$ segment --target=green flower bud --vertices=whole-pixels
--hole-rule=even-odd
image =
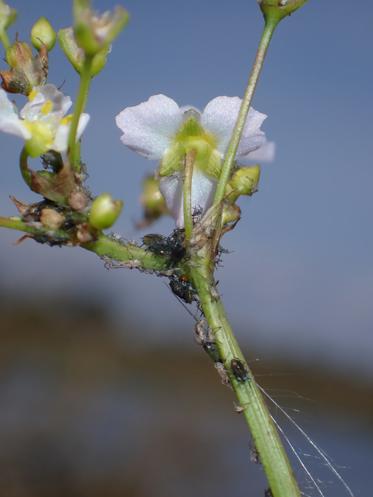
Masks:
[[[44,17],[40,17],[36,22],[32,28],[31,33],[31,41],[34,47],[39,51],[44,45],[48,51],[52,50],[55,44],[56,40],[56,34],[52,26],[48,20]]]
[[[89,215],[89,224],[96,229],[101,230],[109,228],[115,223],[119,216],[122,210],[123,205],[123,201],[113,200],[111,195],[107,193],[101,194],[93,201]]]
[[[82,70],[85,58],[85,54],[83,49],[79,47],[74,36],[74,32],[72,28],[63,28],[58,33],[58,38],[61,48],[76,71],[80,74]],[[105,48],[95,54],[92,61],[91,76],[94,77],[103,69],[106,63],[109,48]]]
[[[236,170],[227,185],[226,192],[227,198],[230,202],[234,202],[242,195],[246,195],[250,196],[256,192],[260,177],[260,168],[257,164],[256,166],[247,167],[243,167]]]
[[[290,15],[305,4],[308,0],[258,0],[261,9],[266,20],[270,20],[271,19],[278,22],[288,15]]]
[[[109,46],[122,30],[128,22],[129,18],[128,12],[123,7],[117,7],[113,13],[108,11],[101,15],[97,15],[92,11],[90,0],[74,0],[74,32],[78,44],[84,51],[88,55],[92,56],[104,49],[108,49]]]
[[[143,181],[143,189],[140,201],[143,208],[143,219],[137,223],[137,227],[140,229],[148,226],[165,214],[168,214],[168,211],[165,200],[159,188],[159,179],[158,179],[152,175],[146,177]]]
[[[12,24],[15,22],[17,16],[17,12],[15,9],[11,8],[2,0],[0,0],[0,31],[6,31],[10,26]]]

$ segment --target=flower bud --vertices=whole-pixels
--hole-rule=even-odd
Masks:
[[[31,32],[31,41],[35,49],[40,50],[44,45],[48,51],[52,50],[55,44],[56,40],[56,34],[52,26],[48,20],[44,17],[40,17],[33,26]]]
[[[266,20],[272,19],[276,21],[280,21],[286,16],[290,15],[305,4],[308,0],[258,0],[261,9]]]
[[[119,216],[122,210],[123,205],[123,201],[113,200],[111,195],[107,193],[101,194],[93,201],[89,215],[89,224],[96,229],[101,230],[109,228],[115,223]]]
[[[76,41],[73,30],[72,28],[63,28],[58,33],[58,39],[61,47],[66,56],[76,71],[80,74],[82,70],[85,58],[85,54],[83,49],[79,47]],[[109,49],[105,48],[100,51],[93,57],[91,71],[91,76],[94,77],[103,69],[106,63]]]
[[[163,215],[167,214],[168,211],[165,200],[159,188],[159,180],[152,175],[145,177],[143,184],[143,191],[140,199],[143,209],[143,220],[137,223],[138,229],[148,226],[158,219]]]
[[[92,56],[104,49],[108,49],[109,46],[122,30],[128,22],[129,16],[126,10],[121,7],[117,7],[113,13],[108,11],[101,15],[97,15],[92,11],[90,0],[74,0],[74,19],[75,17],[74,29],[75,37],[79,46],[83,49],[86,54]]]
[[[2,0],[0,0],[0,31],[6,31],[9,27],[12,23],[13,24],[16,19],[17,15],[17,11],[15,9],[11,8]]]
[[[256,192],[260,177],[260,167],[258,165],[250,167],[242,167],[235,171],[232,177],[227,186],[226,192],[227,194],[227,199],[231,202],[235,202],[239,196],[244,195],[250,196]]]

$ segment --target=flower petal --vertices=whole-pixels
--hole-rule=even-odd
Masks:
[[[245,155],[240,156],[239,160],[240,164],[252,164],[255,162],[270,162],[274,160],[275,152],[276,147],[274,142],[266,142],[257,149]]]
[[[31,133],[19,118],[13,105],[8,98],[6,92],[0,88],[0,130],[6,133],[12,134],[27,140],[31,138]]]
[[[67,124],[63,122],[58,126],[52,147],[51,148],[56,151],[63,153],[67,151],[68,145],[68,138],[71,125],[71,122],[67,123]],[[83,113],[80,117],[78,126],[77,135],[77,140],[79,140],[87,125],[89,121],[90,117],[88,114]]]
[[[160,159],[165,151],[169,146],[172,138],[177,132],[182,122],[183,117],[183,113],[175,101],[168,97],[160,94],[150,97],[149,100],[136,106],[124,109],[121,113],[116,116],[116,124],[124,132],[121,137],[121,141],[132,150],[149,159]]]
[[[175,220],[178,228],[184,228],[183,193],[182,191],[183,183],[182,174],[177,173],[170,176],[164,177],[160,179],[160,190],[165,199],[167,206]],[[202,214],[211,206],[216,186],[216,181],[206,176],[203,172],[196,168],[193,173],[192,182],[192,213],[199,212]]]
[[[202,113],[201,122],[202,126],[216,137],[218,141],[218,149],[223,156],[228,146],[234,126],[235,126],[242,100],[238,97],[232,97],[222,96],[215,98],[209,102]],[[252,108],[250,108],[237,153],[237,158],[250,152],[257,149],[264,144],[266,140],[264,132],[259,128],[267,116],[259,112]]]
[[[52,84],[48,84],[40,87],[35,87],[33,91],[34,95],[31,99],[22,109],[20,113],[22,118],[29,121],[42,120],[50,120],[52,117],[57,121],[61,119],[68,111],[72,104],[70,97],[66,96],[61,92]],[[50,102],[52,104],[48,112],[42,112],[46,102]]]

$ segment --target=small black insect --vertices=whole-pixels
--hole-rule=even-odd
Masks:
[[[175,295],[185,302],[189,304],[197,300],[196,293],[190,282],[187,280],[177,276],[172,276],[169,284],[172,291]]]
[[[157,234],[148,234],[143,237],[143,243],[147,248],[147,249],[155,254],[167,257],[169,260],[170,266],[174,266],[184,258],[186,254],[184,243],[184,230],[176,229],[167,237]]]
[[[266,489],[265,492],[264,497],[273,497],[273,496],[272,492],[270,488]]]
[[[249,373],[246,367],[240,359],[236,358],[232,359],[230,364],[232,373],[238,382],[244,382],[248,380],[249,378]]]

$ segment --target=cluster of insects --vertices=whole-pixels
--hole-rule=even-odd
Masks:
[[[167,257],[170,268],[177,266],[186,255],[184,229],[175,229],[169,236],[165,236],[157,234],[148,234],[143,237],[143,244],[146,248],[146,249],[155,254]]]

